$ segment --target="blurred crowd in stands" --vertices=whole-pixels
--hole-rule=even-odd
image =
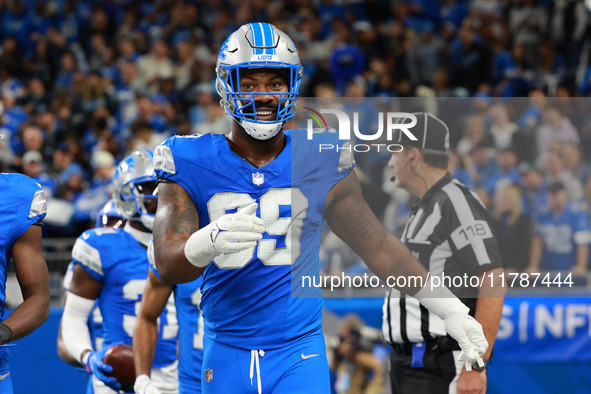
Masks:
[[[440,98],[439,114],[450,126],[453,151],[450,167],[455,176],[478,193],[493,215],[506,264],[517,271],[532,269],[573,269],[579,276],[587,270],[591,192],[591,120],[587,96],[591,90],[591,47],[590,12],[582,1],[568,0],[438,0],[300,0],[270,1],[260,0],[146,1],[0,0],[0,171],[26,173],[43,185],[51,202],[45,236],[76,236],[90,225],[110,194],[110,181],[119,160],[134,149],[152,149],[171,134],[224,133],[230,129],[230,119],[219,106],[214,87],[216,55],[225,37],[246,22],[265,20],[291,35],[299,50],[305,71],[301,92],[304,97],[411,97]],[[388,196],[381,217],[397,233],[412,204],[380,179],[388,157],[359,157],[359,170],[377,180],[371,189]],[[455,112],[446,110],[443,98],[455,98]],[[467,102],[461,117],[452,116],[457,110]],[[516,104],[510,97],[526,97]]]

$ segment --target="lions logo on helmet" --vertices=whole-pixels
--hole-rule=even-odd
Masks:
[[[127,220],[139,220],[147,228],[152,229],[154,220],[154,214],[149,212],[146,208],[145,202],[149,199],[157,199],[156,191],[157,185],[157,179],[154,171],[153,160],[153,152],[146,150],[134,152],[120,163],[116,171],[113,181],[114,190],[113,193],[113,199],[117,207]]]
[[[300,84],[303,73],[303,69],[298,52],[293,42],[286,33],[267,23],[250,23],[242,26],[228,37],[222,46],[216,63],[216,89],[221,98],[220,103],[223,109],[237,121],[251,137],[261,140],[267,140],[277,135],[284,125],[286,121],[295,115]],[[241,71],[254,68],[270,68],[280,70],[286,77],[289,87],[289,91],[280,93],[268,92],[242,92],[239,84]],[[258,120],[255,105],[256,95],[279,95],[279,106],[276,112],[276,118],[271,121]]]

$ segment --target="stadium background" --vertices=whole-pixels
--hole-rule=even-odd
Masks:
[[[0,1],[0,171],[22,172],[38,180],[50,199],[43,243],[51,274],[52,313],[48,322],[31,336],[15,343],[12,366],[16,392],[79,392],[85,376],[58,360],[55,343],[63,293],[61,283],[74,239],[93,223],[94,216],[110,194],[109,182],[117,162],[133,149],[152,149],[170,134],[219,133],[229,129],[229,119],[219,107],[213,85],[216,54],[225,37],[244,23],[252,21],[268,21],[289,34],[298,46],[305,70],[302,97],[395,97],[452,98],[465,104],[465,116],[447,119],[455,152],[452,171],[465,183],[475,187],[497,219],[503,218],[500,197],[507,184],[518,184],[524,212],[534,232],[537,210],[527,205],[528,173],[541,173],[544,187],[557,179],[566,184],[572,208],[589,218],[591,199],[591,123],[588,94],[591,89],[591,46],[590,13],[583,1],[497,1],[493,0],[339,1],[104,1],[4,1]],[[504,312],[503,330],[489,375],[490,392],[591,392],[591,309],[586,278],[582,278],[575,294],[510,292]],[[391,231],[399,231],[408,211],[408,197],[380,182],[388,156],[358,155],[359,170],[368,176],[365,196],[381,196],[375,207]],[[355,310],[369,326],[380,327],[380,299],[327,300],[327,309],[341,316]],[[332,255],[341,248],[330,244],[324,246],[325,273],[364,272],[353,257],[350,264]],[[18,303],[18,294],[10,277],[8,302]],[[518,242],[529,247],[531,232],[526,232]],[[517,261],[516,272],[525,269],[526,255]]]

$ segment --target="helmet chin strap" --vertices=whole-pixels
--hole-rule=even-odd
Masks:
[[[237,122],[243,127],[247,134],[254,138],[258,140],[267,140],[272,138],[278,134],[284,126],[286,122],[270,123],[258,123],[250,122],[242,119]]]

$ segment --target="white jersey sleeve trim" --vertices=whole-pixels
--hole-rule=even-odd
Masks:
[[[29,218],[31,218],[42,215],[47,213],[47,202],[43,190],[38,190],[35,194],[32,201],[29,213]]]
[[[102,264],[99,251],[80,238],[78,238],[75,243],[72,252],[72,258],[81,263],[85,266],[99,274],[100,276],[104,276]]]
[[[350,141],[346,141],[340,148],[340,152],[338,166],[338,172],[349,169],[355,164],[355,162]]]
[[[155,148],[154,154],[154,166],[155,170],[161,170],[168,173],[172,174],[176,174],[176,167],[174,162],[173,155],[171,150],[168,146],[160,145]]]

